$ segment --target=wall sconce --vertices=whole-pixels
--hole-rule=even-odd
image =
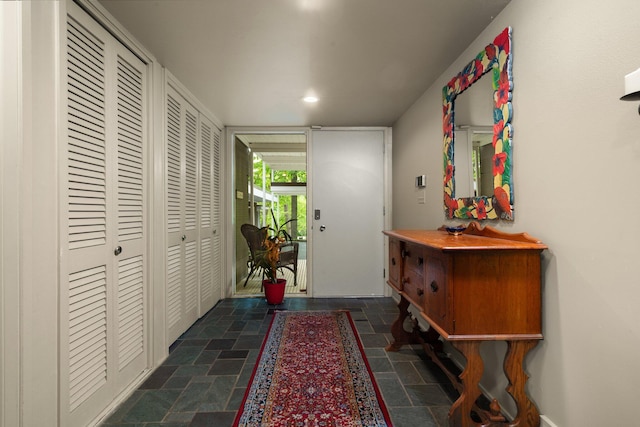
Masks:
[[[640,69],[639,69],[625,76],[625,95],[620,98],[621,100],[630,101],[640,101]],[[638,109],[640,115],[640,105]]]

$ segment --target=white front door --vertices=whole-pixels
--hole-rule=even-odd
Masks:
[[[366,296],[384,296],[384,241],[382,232],[384,225],[384,130],[313,130],[310,147],[312,168],[312,215],[313,219],[312,236],[312,289],[314,297]]]

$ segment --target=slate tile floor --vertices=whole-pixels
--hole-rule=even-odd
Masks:
[[[271,320],[274,307],[267,305],[263,298],[224,299],[180,337],[171,347],[169,356],[130,397],[108,417],[102,427],[195,427],[200,426],[223,427],[231,426],[241,403],[262,343]],[[384,347],[391,341],[390,326],[397,316],[397,307],[392,298],[328,299],[289,298],[275,309],[298,310],[319,310],[348,309],[357,328],[368,360],[391,416],[395,427],[443,427],[447,425],[447,412],[456,394],[448,380],[435,364],[429,360],[420,346],[404,346],[400,352],[385,352]]]

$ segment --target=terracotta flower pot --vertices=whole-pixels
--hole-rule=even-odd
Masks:
[[[277,279],[277,283],[273,283],[272,281],[267,279],[263,280],[263,285],[267,302],[268,304],[273,305],[277,305],[282,303],[284,299],[285,289],[286,283],[286,279],[281,278]]]

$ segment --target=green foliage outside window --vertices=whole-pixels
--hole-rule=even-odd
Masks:
[[[292,209],[292,200],[296,201],[297,210],[296,221],[289,223],[297,229],[290,232],[293,236],[307,236],[306,220],[307,206],[307,198],[303,195],[294,196],[288,195],[278,195],[278,204],[273,206],[269,204],[268,208],[272,208],[279,224],[287,222],[291,219]],[[297,182],[307,182],[307,176],[306,171],[288,171],[278,170],[272,171],[267,163],[264,173],[264,178],[266,178],[266,183],[265,187],[267,192],[271,191],[271,181],[284,183]],[[263,160],[259,157],[254,155],[253,164],[253,179],[254,187],[258,189],[263,189]],[[270,214],[268,214],[265,223],[265,218],[260,218],[260,225],[271,222]],[[260,214],[262,217],[262,210]]]

